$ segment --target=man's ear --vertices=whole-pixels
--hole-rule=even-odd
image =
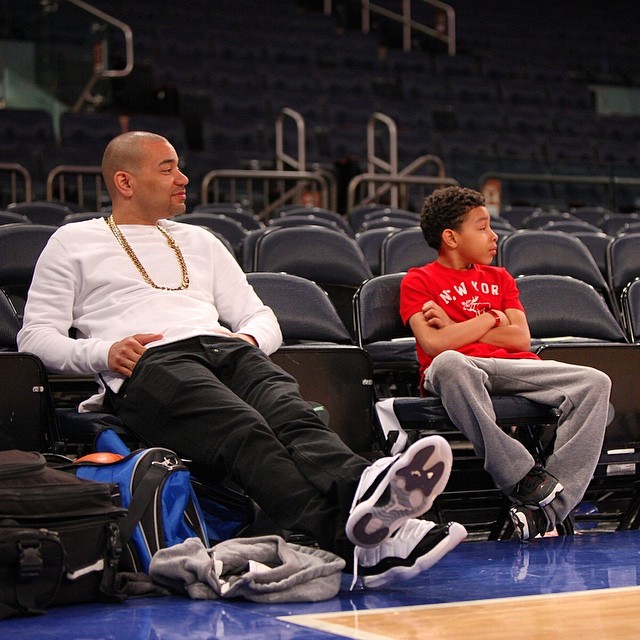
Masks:
[[[116,187],[122,194],[126,196],[130,196],[132,192],[131,176],[128,172],[124,171],[117,171],[114,175],[113,179]]]

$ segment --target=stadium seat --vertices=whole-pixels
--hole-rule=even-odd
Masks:
[[[615,236],[626,224],[640,221],[640,214],[634,213],[614,213],[607,216],[600,222],[600,226],[603,232],[611,236]]]
[[[0,211],[0,225],[11,224],[27,224],[31,223],[30,219],[26,215],[8,211]]]
[[[312,281],[287,273],[254,272],[247,274],[248,280],[262,300],[273,310],[280,324],[283,335],[283,346],[270,356],[273,361],[294,376],[299,383],[302,396],[310,402],[320,404],[328,413],[328,425],[355,451],[370,458],[373,450],[373,407],[372,364],[367,352],[354,344],[350,334],[324,290]]]
[[[520,229],[525,219],[532,215],[534,213],[543,211],[540,207],[536,206],[522,205],[507,205],[501,209],[499,216],[505,219],[516,229]]]
[[[418,364],[413,336],[409,328],[402,323],[399,312],[400,286],[404,272],[378,276],[363,283],[354,299],[358,344],[369,352],[373,363],[378,434],[384,452],[389,453],[400,451],[410,442],[425,435],[436,433],[448,439],[454,451],[454,468],[446,490],[439,498],[437,508],[439,517],[460,521],[471,530],[488,530],[490,538],[510,537],[511,531],[508,520],[509,501],[495,486],[483,467],[482,461],[470,450],[469,443],[456,428],[437,397],[419,398],[418,385]],[[556,410],[516,396],[493,396],[493,402],[499,424],[513,431],[541,458],[557,423],[558,417]],[[571,521],[563,529],[567,534],[572,532]]]
[[[372,277],[372,273],[366,260],[355,240],[344,233],[316,225],[304,225],[300,226],[272,228],[257,236],[254,254],[254,271],[285,272],[300,276],[316,282],[326,290],[337,309],[340,316],[352,335],[354,331],[352,315],[352,297],[362,282]]]
[[[547,274],[545,275],[528,275],[517,278],[516,282],[520,295],[520,299],[526,312],[532,339],[532,349],[537,351],[543,344],[604,342],[623,343],[627,342],[626,334],[616,317],[600,295],[590,284],[569,276]]]
[[[597,232],[599,231],[599,227],[590,224],[584,221],[575,219],[577,220],[552,220],[543,225],[540,229],[548,231],[564,231],[568,233],[574,234],[574,232],[586,231]]]
[[[622,294],[621,301],[625,323],[629,338],[633,343],[640,343],[640,278],[636,278],[625,287]]]
[[[301,214],[299,215],[288,215],[271,218],[266,224],[267,228],[284,227],[303,226],[312,225],[324,227],[339,232],[345,232],[344,227],[334,220],[312,214]],[[352,231],[345,231],[352,236]]]
[[[359,207],[351,211],[348,218],[349,223],[356,232],[372,228],[384,226],[393,226],[398,227],[415,226],[419,224],[419,214],[411,211],[391,207],[383,205],[372,204],[367,206]]]
[[[603,297],[614,312],[619,311],[607,282],[589,251],[582,242],[568,233],[537,230],[519,230],[502,239],[498,246],[498,264],[506,268],[512,276],[553,274],[571,276],[592,285]]]
[[[398,229],[395,227],[379,227],[358,232],[355,236],[356,241],[364,255],[374,276],[381,274],[381,246],[384,239],[392,232]]]
[[[291,216],[298,217],[310,216],[314,218],[321,218],[334,223],[345,232],[352,236],[356,234],[344,217],[337,212],[319,207],[313,207],[296,204],[292,204],[281,208],[272,219]]]
[[[353,340],[325,291],[318,285],[310,280],[291,274],[276,272],[253,272],[247,274],[247,279],[263,302],[272,309],[278,318],[283,335],[284,345],[329,343],[340,344],[354,344]]]
[[[39,201],[12,203],[6,206],[9,212],[24,215],[34,224],[57,226],[61,225],[65,216],[72,213],[72,209],[66,205],[57,202]]]
[[[602,274],[606,277],[606,249],[612,238],[603,232],[579,231],[573,231],[572,235],[580,240],[587,247],[599,268]]]
[[[524,218],[521,223],[520,228],[525,229],[540,229],[548,223],[551,222],[564,222],[572,220],[572,216],[566,212],[537,211]]]
[[[405,274],[404,272],[395,272],[377,276],[367,280],[358,289],[353,299],[355,331],[357,344],[368,352],[373,362],[375,383],[378,397],[393,395],[390,389],[401,391],[405,395],[418,395],[418,363],[414,336],[408,326],[404,325],[399,314],[400,284]]]
[[[391,226],[397,228],[404,228],[415,227],[418,220],[394,215],[386,215],[384,216],[371,218],[364,221],[360,226],[359,231],[364,231],[370,229]]]
[[[208,203],[198,205],[194,207],[191,213],[205,213],[222,214],[235,220],[241,224],[247,231],[264,228],[264,225],[253,212],[238,205],[221,203]]]
[[[427,244],[420,226],[414,226],[394,231],[385,237],[381,246],[380,270],[382,274],[404,272],[413,267],[421,266],[436,259],[438,252]]]
[[[30,224],[0,225],[0,254],[2,258],[0,262],[0,287],[10,298],[20,317],[23,313],[27,294],[33,275],[36,263],[42,250],[58,227],[50,225]]]
[[[612,214],[610,210],[601,206],[582,206],[584,207],[573,208],[570,212],[573,216],[598,227],[606,218]]]
[[[640,241],[640,233],[629,233],[616,236],[607,246],[606,258],[607,276],[609,285],[619,309],[623,289],[640,275],[640,253],[638,249]]]
[[[243,242],[248,232],[242,224],[234,219],[223,214],[219,214],[196,212],[191,213],[186,213],[176,217],[174,220],[182,223],[193,224],[205,227],[226,239],[232,247],[234,255],[238,258],[241,256]]]

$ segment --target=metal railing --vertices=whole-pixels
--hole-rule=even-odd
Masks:
[[[318,165],[307,166],[306,141],[306,126],[304,118],[298,111],[288,107],[283,107],[277,116],[275,126],[275,155],[276,169],[281,172],[288,168],[297,171],[310,171],[322,175],[325,179],[329,188],[328,202],[335,206],[337,202],[336,183],[334,174]],[[296,128],[297,157],[287,153],[285,149],[285,137],[284,132],[287,119],[292,120]],[[319,207],[319,202],[311,195],[308,202],[303,204],[313,204]]]
[[[9,188],[8,192],[9,196],[9,200],[6,204],[23,201],[28,202],[32,202],[32,180],[29,170],[19,163],[7,162],[0,162],[0,177],[6,176]]]
[[[297,171],[306,171],[306,128],[304,118],[300,113],[288,107],[284,107],[280,111],[276,119],[275,126],[275,145],[276,153],[275,158],[277,170],[281,171],[285,170],[286,166]],[[285,152],[285,138],[284,131],[287,119],[292,120],[296,128],[297,154],[297,158]]]
[[[422,2],[437,9],[444,19],[441,24],[431,27],[412,19],[412,5],[411,0],[402,0],[402,8],[401,13],[390,10],[380,5],[375,4],[366,0],[362,0],[362,32],[369,33],[371,26],[371,13],[381,15],[402,25],[403,35],[403,51],[411,51],[414,32],[419,32],[442,42],[446,44],[449,56],[456,56],[456,35],[455,12],[452,6],[438,0],[419,0]]]
[[[418,157],[403,169],[399,171],[398,152],[397,125],[392,118],[382,112],[374,112],[368,121],[367,130],[367,173],[356,176],[351,180],[348,189],[347,212],[357,204],[362,205],[388,198],[390,207],[408,208],[410,197],[409,186],[414,185],[431,186],[433,187],[458,184],[456,180],[447,176],[444,163],[440,157],[432,154],[426,154]],[[384,126],[388,134],[388,151],[387,158],[377,154],[376,148],[379,136],[378,135],[378,125]],[[437,174],[433,176],[420,176],[415,173],[427,166],[435,167]],[[366,187],[367,196],[356,197],[361,186]]]
[[[46,182],[46,197],[48,201],[67,201],[70,190],[75,189],[76,201],[80,207],[87,211],[100,211],[108,198],[102,177],[101,167],[97,166],[75,165],[58,165],[49,172]]]
[[[319,171],[253,170],[213,170],[203,177],[201,189],[201,201],[204,205],[209,202],[241,202],[251,208],[261,219],[266,220],[275,212],[284,205],[291,202],[304,202],[305,193],[312,192],[318,195],[319,206],[336,210],[335,187],[331,182],[333,176],[328,176]]]
[[[67,0],[72,4],[118,29],[123,32],[125,43],[125,66],[121,69],[111,69],[107,68],[108,56],[106,38],[99,39],[94,43],[93,60],[93,74],[83,89],[73,108],[74,111],[80,111],[86,103],[96,104],[97,98],[91,92],[99,80],[105,78],[120,78],[129,75],[133,69],[134,65],[133,36],[131,28],[126,24],[82,0]]]
[[[379,112],[374,112],[369,119],[367,126],[367,168],[369,173],[375,173],[376,169],[380,169],[384,172],[390,174],[398,174],[398,153],[397,126],[394,120],[386,114]],[[381,156],[377,155],[376,149],[377,135],[377,124],[385,126],[388,133],[388,158],[386,159]]]
[[[207,173],[201,184],[201,202],[244,201],[265,221],[280,207],[290,202],[302,202],[304,192],[312,191],[318,194],[320,206],[336,210],[334,176],[315,171],[216,170]],[[349,181],[347,199],[347,213],[357,205],[379,201],[391,192],[389,206],[408,208],[411,198],[410,188],[416,187],[423,191],[417,198],[421,199],[428,189],[432,190],[440,186],[457,185],[458,181],[446,174],[444,165],[439,157],[427,154],[419,157],[396,174],[370,172],[357,175]],[[106,204],[108,196],[102,179],[100,166],[59,165],[51,170],[47,177],[46,199],[50,201],[66,201],[69,190],[74,190],[78,204],[86,210],[98,211]],[[640,178],[605,175],[579,175],[490,172],[484,174],[478,182],[483,186],[487,180],[495,179],[505,182],[530,182],[560,184],[588,184],[601,186],[605,191],[607,209],[616,210],[616,186],[640,186]],[[32,201],[32,181],[29,171],[19,163],[0,163],[0,177],[8,175],[9,202]],[[438,175],[430,176],[416,175],[416,171],[428,165],[436,166]],[[371,192],[367,197],[357,197],[361,188]]]
[[[348,186],[348,211],[350,211],[358,204],[366,204],[368,200],[362,200],[357,198],[357,191],[362,185],[373,184],[380,184],[384,186],[391,184],[402,188],[405,197],[397,201],[397,204],[390,203],[390,206],[410,209],[410,195],[408,189],[411,186],[421,186],[422,195],[417,199],[424,199],[428,186],[431,191],[440,187],[455,185],[459,184],[457,180],[451,177],[441,176],[403,175],[399,174],[395,175],[389,175],[370,173],[356,175],[350,182]]]
[[[635,186],[640,187],[640,178],[608,175],[539,174],[529,173],[489,172],[481,176],[479,182],[481,187],[489,180],[495,179],[504,182],[527,182],[557,184],[585,184],[602,186],[605,192],[606,200],[605,206],[613,211],[617,210],[616,195],[616,189],[617,185]]]

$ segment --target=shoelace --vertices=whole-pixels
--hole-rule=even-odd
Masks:
[[[375,474],[375,478],[370,483],[367,489],[374,484],[376,479],[380,476],[399,458],[401,454],[395,454],[397,455],[382,458],[378,460],[364,470],[361,476],[359,484],[353,498],[350,510],[351,512],[355,508],[360,501],[364,492],[360,491],[360,485],[368,480],[368,476]]]
[[[535,465],[518,484],[516,487],[516,491],[521,492],[529,492],[535,489],[540,479],[546,471],[542,467]]]
[[[349,590],[353,591],[355,587],[358,580],[359,560],[360,551],[360,547],[356,546],[353,553],[353,578]]]
[[[367,476],[375,473],[379,476],[402,455],[400,453],[380,460],[385,460],[385,465],[384,470],[381,464],[378,470],[373,466],[368,467],[362,474],[360,482],[365,481]],[[353,578],[350,587],[350,591],[353,591],[358,580],[359,558],[361,548],[355,545],[353,555]],[[353,499],[350,511],[354,509],[361,499],[361,494],[359,490],[357,490]]]

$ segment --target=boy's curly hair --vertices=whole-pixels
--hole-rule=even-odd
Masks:
[[[443,231],[448,228],[458,230],[463,222],[464,217],[471,209],[485,205],[485,199],[481,193],[472,189],[456,186],[451,186],[434,191],[425,201],[421,214],[420,225],[427,244],[436,250],[440,249]]]

